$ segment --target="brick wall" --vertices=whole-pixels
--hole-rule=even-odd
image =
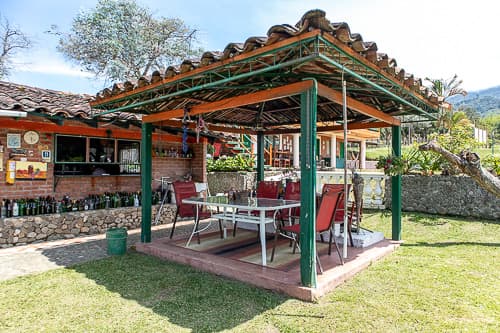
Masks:
[[[21,133],[21,138],[25,131],[21,130],[0,128],[0,143],[3,147],[4,152],[1,162],[3,169],[0,173],[0,198],[16,199],[21,198],[32,198],[42,196],[53,196],[58,200],[67,195],[74,199],[80,199],[89,194],[96,194],[106,192],[124,191],[129,192],[141,190],[141,177],[137,175],[107,176],[75,176],[53,177],[54,163],[48,163],[46,180],[16,180],[14,184],[5,184],[6,175],[5,171],[7,161],[12,150],[7,148],[6,139],[8,133]],[[206,143],[190,143],[194,158],[153,157],[153,179],[152,188],[156,189],[161,185],[156,180],[164,176],[169,177],[173,180],[180,179],[190,171],[193,175],[193,180],[206,182],[206,168],[205,164],[206,148]],[[21,148],[26,149],[28,153],[26,157],[27,161],[41,161],[41,150],[50,150],[54,157],[54,133],[48,133],[40,132],[40,141],[35,145],[28,145],[21,139]],[[168,145],[180,147],[180,142],[173,142]],[[19,161],[20,157],[14,155],[11,159]]]

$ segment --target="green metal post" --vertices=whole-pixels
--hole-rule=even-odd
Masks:
[[[151,187],[152,181],[152,123],[143,123],[142,126],[141,151],[141,178],[142,196],[141,209],[142,213],[141,230],[141,242],[146,243],[151,242],[151,228],[152,206],[152,191]]]
[[[301,136],[300,145],[301,159],[300,163],[301,171],[301,193],[300,240],[301,256],[300,260],[301,274],[301,281],[304,286],[315,288],[317,284],[316,261],[316,243],[315,236],[316,230],[315,226],[316,214],[316,161],[315,157],[316,147],[316,122],[317,100],[317,85],[315,80],[313,87],[301,94]]]
[[[265,180],[264,179],[264,136],[263,132],[258,132],[257,137],[257,181]]]
[[[392,205],[392,239],[397,241],[401,240],[401,212],[402,208],[401,199],[401,175],[391,176]],[[393,154],[398,157],[401,157],[401,126],[392,126],[392,146]]]

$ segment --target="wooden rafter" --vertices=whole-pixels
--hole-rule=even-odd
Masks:
[[[4,128],[18,129],[21,130],[34,130],[44,132],[57,134],[76,135],[106,137],[110,135],[110,128],[95,128],[86,126],[68,125],[61,126],[53,123],[25,120],[3,119],[0,122],[0,126]],[[141,140],[141,135],[140,131],[117,129],[111,129],[111,135],[113,138],[126,139],[134,139]],[[167,134],[161,134],[161,138],[174,142],[181,142],[182,138],[181,137]]]
[[[350,97],[347,97],[347,107],[360,113],[371,117],[377,119],[390,125],[400,126],[400,120],[370,106],[356,100]],[[322,84],[318,83],[318,95],[319,95],[339,104],[342,105],[343,101],[343,97],[341,92],[332,89]]]
[[[300,82],[247,94],[228,98],[214,102],[197,105],[194,106],[189,109],[189,114],[190,116],[212,112],[227,109],[239,107],[246,105],[254,104],[298,94],[310,88],[313,84],[311,80],[306,80]],[[184,114],[184,109],[176,109],[143,116],[142,121],[145,123],[153,123],[174,118],[182,118]]]
[[[378,121],[380,122],[373,122],[365,123],[367,122],[349,123],[348,126],[348,130],[352,130],[374,128],[382,128],[392,126],[384,122]],[[288,134],[299,133],[301,132],[300,128],[291,128],[289,129],[272,129],[265,132],[266,135],[284,134]],[[335,125],[331,126],[317,126],[317,132],[326,132],[343,131],[343,125]]]

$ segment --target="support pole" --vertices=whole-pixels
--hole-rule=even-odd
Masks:
[[[300,163],[301,169],[301,194],[300,239],[301,255],[300,259],[301,275],[301,281],[304,286],[316,288],[317,284],[316,259],[316,230],[315,226],[316,218],[316,161],[315,157],[316,147],[316,123],[317,101],[317,84],[315,80],[312,87],[301,94],[301,139],[300,145],[301,159]]]
[[[362,169],[360,170],[366,169],[366,140],[362,140],[360,141],[360,145],[359,164],[359,169]]]
[[[300,134],[296,133],[294,134],[293,135],[292,147],[293,157],[293,167],[297,169],[300,168],[300,150],[299,152],[300,146]]]
[[[152,194],[151,184],[152,184],[152,123],[143,123],[142,126],[141,149],[141,181],[142,195],[141,210],[142,214],[141,227],[141,242],[146,243],[151,242],[151,238]]]
[[[397,241],[401,240],[401,205],[401,175],[391,176],[391,188],[392,202],[391,206],[392,210],[392,239]],[[394,156],[401,157],[401,126],[392,126],[392,148]]]
[[[336,136],[333,134],[332,133],[330,140],[330,150],[331,162],[330,167],[335,168],[336,168],[336,161],[337,149],[337,145]]]
[[[264,179],[264,136],[263,132],[258,132],[257,137],[257,181],[265,180]]]
[[[346,82],[344,79],[342,82],[343,106],[343,132],[344,140],[343,142],[344,150],[344,205],[343,209],[344,214],[343,219],[344,224],[343,237],[343,258],[346,259],[348,255],[347,251],[348,231],[348,219],[347,214],[348,192],[347,169],[348,153],[347,155],[348,147],[348,137],[347,114],[347,101]]]

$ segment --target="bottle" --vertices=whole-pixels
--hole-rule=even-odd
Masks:
[[[26,215],[28,216],[32,215],[32,199],[28,199],[26,202]]]
[[[138,195],[139,194],[135,193],[134,198],[134,207],[139,207],[139,200]]]
[[[19,201],[18,199],[18,216],[24,216],[25,214],[25,203],[24,199],[20,199]]]
[[[13,217],[17,217],[19,214],[19,207],[17,201],[18,200],[15,200],[12,206],[12,215]]]
[[[6,209],[4,200],[2,199],[0,202],[0,218],[2,218],[6,217],[7,210]]]
[[[12,205],[10,200],[8,199],[7,198],[5,205],[6,205],[6,209],[7,213],[6,212],[6,217],[12,217]]]

